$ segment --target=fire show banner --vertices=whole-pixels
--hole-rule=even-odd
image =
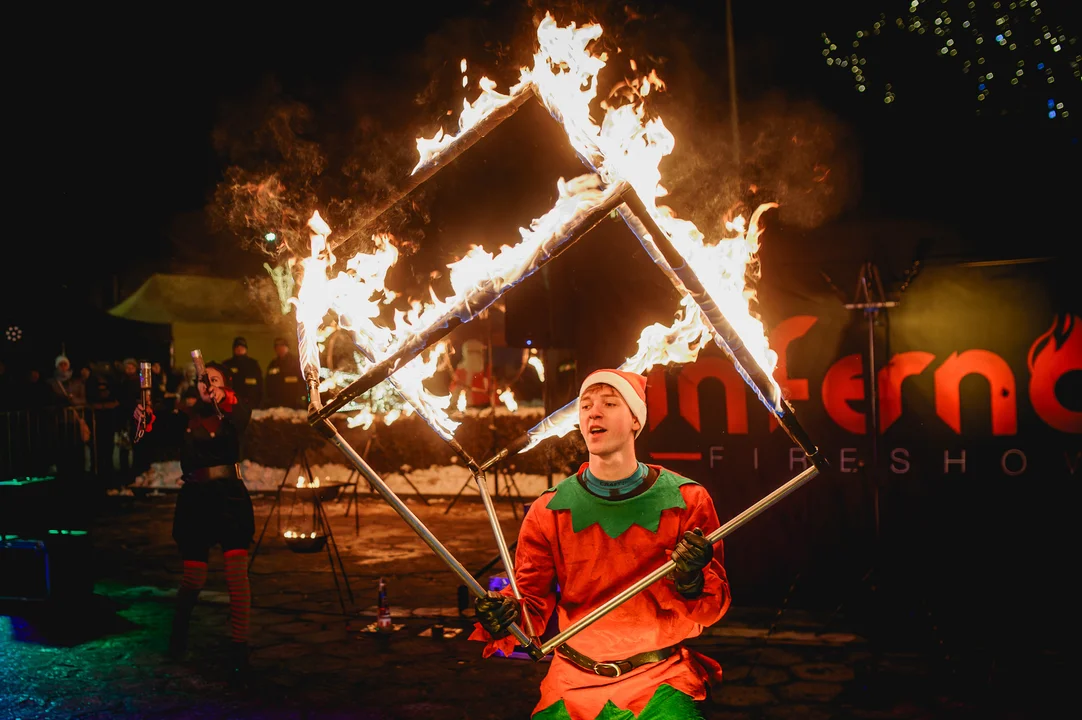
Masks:
[[[781,297],[776,321],[768,324],[770,346],[780,354],[776,379],[839,473],[854,473],[873,461],[872,451],[878,449],[876,469],[894,476],[978,476],[984,479],[1022,477],[1065,480],[1081,471],[1082,404],[1073,395],[1082,385],[1071,373],[1082,371],[1082,319],[1067,308],[1051,308],[1039,287],[1026,287],[1028,278],[995,278],[976,268],[930,270],[897,307],[881,311],[875,331],[877,413],[879,433],[876,449],[868,437],[869,400],[866,386],[867,320],[860,310],[848,310],[831,296],[811,304]],[[806,461],[799,451],[788,452],[789,441],[751,394],[729,362],[719,353],[711,352],[675,370],[654,369],[648,385],[649,453],[658,461],[690,463],[707,476],[754,472],[778,477],[803,470]]]
[[[1082,471],[1082,318],[1076,300],[1064,300],[1063,270],[1053,262],[1011,265],[985,262],[926,267],[893,307],[879,310],[873,327],[877,434],[869,434],[870,391],[865,370],[870,341],[868,316],[833,293],[813,266],[760,288],[763,319],[779,361],[775,376],[805,429],[826,453],[833,469],[740,531],[726,547],[730,565],[754,593],[781,594],[799,574],[854,573],[880,547],[922,547],[939,555],[936,564],[978,553],[981,542],[999,533],[1009,534],[1013,557],[1033,568],[1032,555],[1056,546],[1069,522],[1064,507]],[[681,367],[653,370],[647,392],[649,425],[639,442],[642,455],[694,478],[710,488],[723,522],[804,468],[807,459],[776,424],[720,352],[709,352]]]

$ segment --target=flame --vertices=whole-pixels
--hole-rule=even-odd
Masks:
[[[499,394],[499,400],[503,402],[509,411],[513,413],[518,409],[518,404],[514,397],[512,390],[509,388]]]
[[[545,375],[543,361],[535,353],[528,358],[527,362],[536,372],[540,382],[545,382]]]
[[[403,323],[409,324],[409,316],[419,313],[419,303],[414,303],[408,314],[396,309],[396,327],[389,328],[376,322],[384,305],[394,300],[398,295],[385,287],[385,274],[397,261],[399,254],[388,235],[373,236],[374,252],[357,254],[346,263],[346,269],[330,276],[337,259],[327,249],[326,239],[332,230],[316,211],[308,223],[311,229],[310,256],[302,261],[303,280],[295,302],[302,364],[306,377],[314,371],[322,376],[321,390],[327,389],[328,381],[334,384],[348,384],[348,375],[319,368],[319,340],[337,329],[349,330],[360,353],[354,356],[361,370],[392,354],[396,329]],[[387,382],[407,404],[384,409],[384,422],[388,424],[420,407],[423,415],[444,438],[451,438],[458,425],[445,412],[451,397],[435,397],[422,384],[434,373],[447,345],[440,343],[400,368]],[[369,403],[384,397],[388,390],[374,388],[375,393],[368,398]],[[337,319],[336,323],[322,324],[329,311],[333,311]],[[371,424],[370,417],[364,416],[354,424]],[[366,415],[373,414],[370,407]]]
[[[548,13],[538,26],[539,51],[534,55],[534,68],[523,72],[550,113],[562,123],[572,144],[582,157],[588,159],[606,183],[625,180],[633,186],[650,213],[694,271],[767,377],[772,377],[778,356],[769,348],[763,323],[749,312],[751,296],[745,286],[745,271],[758,247],[758,218],[769,205],[758,207],[746,232],[734,225],[727,228],[735,235],[710,244],[692,222],[678,218],[669,206],[658,206],[655,199],[666,195],[659,168],[661,159],[672,152],[675,140],[660,118],[645,120],[645,102],[636,102],[608,108],[600,125],[594,123],[589,111],[596,92],[596,75],[605,65],[605,56],[595,57],[585,47],[603,33],[601,27],[590,23],[578,29],[574,23],[560,28]]]
[[[644,99],[654,90],[664,90],[664,84],[654,71],[633,81],[633,101],[618,106],[604,102],[605,115],[599,124],[591,117],[591,103],[597,98],[597,76],[607,63],[606,54],[594,55],[587,48],[603,34],[599,24],[559,26],[548,12],[537,28],[538,48],[533,57],[533,67],[521,67],[519,82],[505,95],[496,92],[492,83],[483,77],[482,92],[474,104],[466,103],[459,119],[459,133],[453,137],[440,134],[430,140],[418,139],[420,158],[418,169],[428,163],[461,135],[518,94],[532,90],[563,128],[576,151],[592,165],[607,186],[624,179],[633,186],[652,216],[696,274],[766,376],[772,378],[778,356],[769,347],[763,323],[749,311],[754,294],[745,284],[745,271],[758,249],[759,216],[774,203],[759,205],[746,228],[743,216],[726,223],[726,231],[732,235],[709,242],[692,222],[678,218],[672,209],[655,201],[667,194],[661,182],[660,161],[672,152],[676,140],[659,117],[646,119]],[[775,398],[781,398],[780,389],[775,386]]]
[[[558,183],[559,196],[553,208],[521,231],[521,241],[494,254],[477,244],[460,260],[448,266],[453,295],[441,300],[433,294],[429,302],[413,301],[405,312],[396,308],[391,326],[377,322],[381,309],[396,297],[383,281],[399,255],[390,236],[373,236],[374,251],[354,256],[334,275],[335,258],[326,246],[330,228],[316,212],[311,216],[311,255],[299,263],[302,277],[296,303],[301,361],[307,379],[314,374],[325,383],[343,380],[319,368],[319,346],[335,329],[349,330],[357,347],[359,372],[402,349],[415,338],[454,317],[470,320],[469,298],[480,287],[493,294],[503,292],[534,267],[544,242],[603,197],[604,190],[624,181],[630,184],[717,304],[767,378],[771,378],[778,358],[768,345],[763,323],[749,312],[754,293],[746,287],[745,274],[758,249],[760,215],[775,204],[760,205],[746,222],[741,215],[726,223],[725,236],[708,241],[692,222],[677,217],[670,207],[656,203],[665,194],[659,162],[672,152],[676,141],[659,116],[646,119],[645,99],[665,87],[654,71],[625,82],[628,92],[608,96],[610,101],[630,96],[629,102],[603,102],[604,116],[598,123],[591,114],[591,103],[598,98],[597,77],[609,59],[587,49],[603,33],[600,24],[559,26],[548,13],[537,28],[538,45],[531,67],[521,67],[519,81],[504,95],[487,76],[479,80],[480,95],[472,102],[464,101],[455,136],[439,131],[431,138],[417,138],[419,161],[413,172],[440,159],[442,153],[482,120],[527,92],[533,92],[564,129],[575,150],[597,173]],[[658,364],[691,361],[711,331],[701,313],[686,297],[677,320],[669,327],[652,326],[643,330],[638,351],[624,366],[641,373]],[[415,410],[447,440],[458,426],[447,414],[451,397],[434,398],[421,384],[436,369],[430,358],[418,357],[394,372],[387,381],[406,402],[384,412],[384,423]],[[355,405],[353,423],[371,425],[375,414]],[[542,367],[529,359],[543,381]],[[467,62],[459,64],[465,77]],[[775,384],[775,398],[782,397]]]
[[[413,301],[406,312],[395,308],[391,326],[379,322],[383,308],[398,296],[385,285],[386,274],[399,257],[390,235],[373,236],[373,251],[359,253],[346,262],[346,269],[334,274],[336,259],[326,245],[331,229],[316,211],[308,223],[312,230],[310,256],[300,263],[304,277],[295,302],[298,322],[298,339],[305,376],[321,377],[320,390],[343,385],[358,377],[321,368],[319,361],[320,342],[337,329],[349,331],[359,354],[355,356],[361,375],[369,366],[393,355],[418,337],[457,318],[468,321],[475,311],[470,302],[473,292],[495,296],[512,286],[537,265],[553,238],[565,235],[568,227],[603,201],[607,195],[597,175],[586,175],[567,181],[561,178],[557,184],[558,197],[552,209],[520,230],[520,242],[513,246],[504,245],[494,254],[475,244],[463,258],[448,265],[452,295],[440,301],[432,292],[431,302]],[[396,370],[387,382],[405,402],[383,411],[385,424],[416,411],[445,439],[451,439],[460,423],[451,420],[447,412],[451,396],[434,397],[422,385],[436,370],[447,346],[440,344]],[[358,424],[372,423],[366,415],[353,421]],[[375,396],[389,391],[375,388]],[[346,409],[359,409],[356,403]]]
[[[681,307],[673,323],[665,327],[658,322],[643,329],[638,340],[636,353],[625,360],[619,369],[644,375],[657,366],[693,362],[702,348],[712,338],[712,330],[699,308],[690,296],[685,296],[681,301]],[[578,420],[576,399],[555,412],[529,431],[530,442],[522,451],[528,451],[547,438],[564,436],[576,428]]]
[[[346,418],[347,427],[369,429],[378,417],[386,425],[390,425],[401,417],[408,417],[414,414],[415,406],[400,391],[397,377],[395,382],[382,383],[361,395],[344,408],[342,412],[354,413]],[[441,341],[421,356],[419,369],[416,373],[420,382],[432,376],[448,353],[448,343]],[[320,392],[345,387],[359,378],[361,374],[342,371],[329,371],[320,385]],[[354,360],[360,367],[366,364],[365,357],[359,353],[354,353]],[[442,399],[436,398],[434,400],[443,403]]]
[[[463,100],[463,109],[459,117],[459,132],[455,135],[446,135],[441,127],[432,138],[417,138],[419,161],[411,172],[413,174],[437,157],[461,135],[486,117],[493,111],[510,103],[514,98],[515,93],[525,91],[526,86],[518,87],[508,96],[495,91],[496,83],[483,75],[478,82],[481,92],[476,100],[472,103],[467,100]],[[463,75],[463,88],[469,82]]]

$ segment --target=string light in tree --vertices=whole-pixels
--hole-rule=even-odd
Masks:
[[[988,113],[993,100],[1000,114],[1008,112],[1010,103],[1022,104],[1022,112],[1034,112],[1034,105],[1052,121],[1070,118],[1070,98],[1077,94],[1082,75],[1082,58],[1077,37],[1045,14],[1038,0],[978,2],[974,0],[908,0],[906,13],[898,14],[879,13],[878,19],[857,29],[852,40],[837,40],[824,32],[822,54],[828,66],[844,72],[858,92],[863,93],[872,88],[869,47],[886,52],[893,45],[883,42],[885,34],[915,36],[922,51],[930,51],[972,77],[976,113]],[[875,89],[881,89],[883,102],[889,104],[897,100],[894,84],[876,80]],[[897,47],[913,47],[908,43]],[[1038,99],[1031,97],[1036,90]]]

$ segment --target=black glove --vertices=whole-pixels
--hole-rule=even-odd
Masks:
[[[493,591],[488,591],[485,597],[476,599],[475,604],[476,616],[483,629],[494,638],[499,638],[505,636],[509,627],[519,616],[518,604],[516,600]]]
[[[695,528],[694,531],[686,531],[670,557],[677,567],[671,576],[678,592],[687,597],[696,597],[701,593],[705,580],[702,571],[710,562],[713,557],[713,545],[704,535],[700,528]]]

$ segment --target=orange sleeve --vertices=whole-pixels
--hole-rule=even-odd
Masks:
[[[667,577],[654,586],[654,592],[662,606],[670,609],[700,625],[708,626],[718,621],[727,611],[731,602],[730,590],[724,566],[724,542],[720,541],[714,544],[714,557],[703,570],[704,586],[700,595],[690,600],[676,591],[673,580]],[[706,536],[721,526],[712,501],[706,490],[700,486],[689,484],[681,488],[685,498],[687,508],[681,520],[680,537],[686,531],[700,528]],[[666,551],[667,557],[671,555],[673,548]]]
[[[546,626],[557,602],[556,587],[556,575],[551,540],[548,530],[552,530],[552,515],[540,500],[532,505],[520,529],[515,558],[515,577],[524,602],[520,615],[528,613],[534,633],[541,634]],[[518,642],[510,635],[494,640],[478,623],[469,639],[487,642],[482,657],[488,657],[498,650],[509,656]],[[501,592],[510,597],[514,596],[509,584]],[[525,618],[520,618],[518,625],[526,630]]]

